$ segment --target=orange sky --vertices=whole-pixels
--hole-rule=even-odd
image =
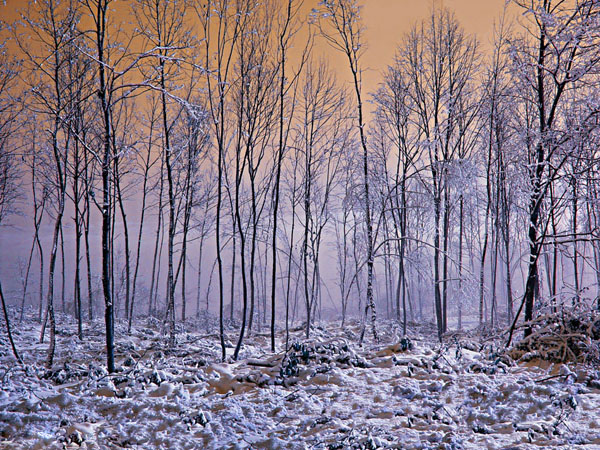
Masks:
[[[401,41],[404,34],[415,24],[428,17],[433,5],[443,6],[454,12],[458,20],[467,32],[476,34],[482,46],[483,51],[490,47],[493,32],[494,22],[501,16],[506,0],[434,0],[368,0],[363,0],[362,16],[363,22],[366,27],[365,40],[367,44],[367,50],[363,58],[362,64],[365,71],[363,78],[365,92],[373,91],[381,78],[381,74],[392,61],[398,45]],[[346,61],[343,55],[327,50],[327,56],[332,66],[345,75],[348,70]],[[319,4],[319,0],[305,0],[306,6],[315,7]]]
[[[466,30],[477,35],[484,49],[489,46],[494,22],[502,12],[506,0],[363,0],[362,18],[366,27],[365,40],[367,44],[367,51],[363,57],[364,81],[364,89],[368,92],[373,90],[380,79],[380,74],[392,61],[397,46],[400,42],[404,33],[414,24],[428,16],[434,4],[445,7],[455,12],[457,18]],[[11,21],[18,17],[17,10],[26,7],[28,0],[0,0],[0,18],[6,21]],[[342,79],[346,78],[347,67],[344,56],[329,49],[323,49],[325,43],[317,43],[317,48],[321,48],[332,66],[338,70]],[[318,5],[319,0],[303,0],[307,12]],[[115,0],[114,6],[119,7],[129,0]],[[126,17],[121,19],[128,22],[130,18]]]

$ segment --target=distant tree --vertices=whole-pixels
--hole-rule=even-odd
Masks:
[[[360,340],[362,345],[369,309],[371,313],[371,327],[374,338],[378,339],[376,326],[377,316],[373,293],[374,243],[370,192],[369,191],[369,149],[367,143],[367,134],[362,91],[362,67],[359,61],[365,50],[363,39],[364,30],[360,17],[360,8],[358,0],[324,0],[320,2],[319,23],[321,34],[332,47],[341,52],[346,56],[352,76],[357,110],[356,120],[362,151],[364,209],[366,229],[367,284],[365,310],[365,325],[362,330]]]
[[[160,99],[161,116],[162,146],[167,185],[168,227],[167,252],[167,304],[165,320],[169,321],[171,342],[175,341],[175,291],[176,287],[174,254],[177,225],[176,209],[178,199],[184,192],[177,192],[174,168],[178,154],[177,149],[174,145],[174,127],[184,111],[182,108],[177,108],[177,102],[173,97],[177,95],[176,86],[180,84],[186,72],[181,68],[181,62],[185,57],[186,51],[191,45],[189,30],[184,18],[188,8],[185,2],[174,1],[166,2],[158,0],[138,0],[139,8],[135,9],[139,27],[145,41],[145,50],[154,57],[148,59],[149,64],[145,71],[145,76],[157,91]]]
[[[512,30],[507,21],[506,10],[495,29],[494,40],[494,48],[490,64],[486,71],[486,78],[484,84],[484,97],[481,113],[487,134],[488,146],[488,160],[493,154],[494,164],[487,173],[494,179],[488,178],[493,190],[488,198],[493,200],[492,211],[494,223],[495,244],[491,270],[492,286],[492,307],[495,306],[496,290],[495,285],[498,255],[503,253],[506,297],[506,308],[509,322],[514,317],[511,257],[511,228],[512,190],[509,184],[509,179],[511,167],[511,150],[513,150],[513,136],[512,129],[515,122],[512,117],[513,109],[511,98],[510,77],[509,71],[510,63],[508,52],[508,38]]]
[[[478,109],[478,105],[473,86],[477,71],[476,58],[478,51],[477,41],[463,30],[450,10],[433,10],[430,18],[412,29],[399,49],[398,60],[398,70],[406,75],[411,108],[416,116],[413,122],[418,129],[419,143],[426,155],[430,176],[426,186],[433,204],[434,225],[433,252],[433,285],[435,310],[439,339],[447,330],[447,304],[449,277],[451,214],[454,203],[450,174],[459,157],[466,158],[465,149],[472,149],[472,137]]]
[[[132,292],[130,304],[130,309],[127,315],[128,319],[128,330],[132,330],[131,329],[135,312],[135,306],[138,275],[139,273],[143,233],[147,208],[151,171],[160,159],[155,153],[155,149],[156,131],[160,117],[158,113],[158,103],[155,95],[148,95],[148,113],[143,122],[145,125],[144,130],[145,136],[139,139],[146,148],[144,153],[140,152],[142,156],[139,163],[142,180],[141,197],[141,202],[134,267],[132,283]],[[151,287],[150,292],[149,304],[151,305],[152,289]],[[154,267],[151,274],[154,275]]]
[[[353,203],[355,186],[354,180],[356,175],[356,163],[357,157],[355,149],[348,148],[344,159],[343,174],[341,182],[343,189],[340,190],[337,201],[339,205],[339,210],[334,216],[334,226],[336,238],[336,246],[338,285],[340,292],[341,314],[341,326],[344,328],[349,310],[349,298],[352,290],[352,286],[358,283],[359,271],[352,272],[352,257],[355,253],[352,248],[354,244],[352,237],[358,224],[352,222],[352,210],[357,206]]]
[[[407,295],[406,264],[405,257],[408,246],[408,232],[409,192],[411,179],[417,176],[419,168],[417,164],[421,157],[422,148],[419,144],[422,132],[421,128],[414,126],[416,115],[409,91],[410,87],[410,82],[402,65],[402,60],[398,59],[385,72],[383,81],[373,97],[376,106],[375,119],[380,128],[385,145],[391,145],[393,154],[386,158],[385,165],[389,157],[394,168],[394,173],[390,175],[391,179],[386,180],[386,198],[383,206],[389,209],[389,214],[383,214],[387,217],[391,216],[393,227],[395,231],[396,247],[398,255],[398,274],[395,297],[396,318],[400,320],[401,309],[403,316],[403,332],[406,333],[407,319]]]
[[[35,45],[19,35],[17,40],[25,59],[27,77],[22,78],[29,91],[28,107],[45,125],[45,139],[41,147],[48,152],[50,165],[45,175],[54,209],[54,230],[49,258],[46,314],[50,327],[50,341],[46,366],[52,367],[54,356],[56,327],[54,311],[54,288],[56,261],[65,208],[67,189],[69,152],[75,139],[68,124],[74,115],[74,106],[77,102],[73,95],[77,90],[72,87],[83,75],[73,70],[73,60],[76,51],[74,43],[79,37],[78,27],[80,16],[78,5],[73,2],[62,4],[53,0],[44,0],[33,5],[23,15],[23,24],[28,35],[33,37]],[[46,318],[42,323],[41,340],[43,340],[46,324]]]
[[[19,69],[17,62],[9,57],[6,51],[6,43],[0,43],[0,227],[5,218],[10,214],[15,212],[16,203],[20,195],[19,185],[20,177],[17,155],[13,148],[15,143],[11,139],[12,133],[16,130],[18,110],[16,99],[13,91]],[[13,354],[18,363],[23,363],[13,339],[8,311],[0,279],[0,296],[7,333]],[[5,25],[0,21],[0,32]]]
[[[192,230],[193,209],[203,203],[206,213],[212,204],[211,198],[213,182],[203,180],[204,176],[211,179],[211,167],[207,158],[211,127],[207,120],[206,110],[201,106],[197,105],[193,107],[187,107],[183,113],[180,122],[176,144],[178,148],[178,156],[175,168],[177,176],[177,191],[181,192],[178,203],[177,219],[180,224],[180,243],[181,249],[175,277],[175,284],[181,279],[181,320],[185,323],[187,307],[186,282],[186,270],[187,266],[189,237]],[[206,221],[210,217],[205,217],[200,240],[206,233]],[[201,170],[203,166],[207,166],[205,170]]]
[[[73,135],[71,142],[72,150],[66,165],[67,176],[71,179],[71,194],[67,190],[67,194],[74,206],[75,242],[75,268],[73,292],[74,308],[77,319],[79,340],[83,340],[83,313],[81,279],[81,263],[82,241],[86,210],[90,205],[85,203],[86,191],[86,181],[88,172],[85,155],[87,151],[84,144],[87,140],[87,135],[90,131],[87,122],[91,107],[89,100],[91,96],[90,87],[90,79],[87,75],[91,67],[91,61],[72,47],[66,69],[71,81],[67,87],[66,96],[69,100],[69,111],[64,120],[64,124],[68,133]],[[81,45],[81,38],[71,43]],[[63,257],[63,276],[65,271]]]
[[[288,81],[288,54],[295,36],[299,31],[301,24],[298,18],[301,2],[296,0],[288,0],[284,7],[284,13],[279,16],[277,29],[278,37],[278,73],[279,79],[278,94],[279,98],[278,113],[278,141],[275,153],[275,177],[273,189],[272,224],[272,243],[271,247],[272,255],[271,280],[271,351],[275,351],[276,288],[277,284],[277,245],[281,176],[283,165],[283,159],[285,154],[295,106],[294,102],[289,100],[289,93],[296,85],[296,81],[305,61],[308,47],[305,51],[298,68],[292,75]]]
[[[204,40],[203,61],[207,93],[207,107],[214,130],[214,138],[217,154],[217,193],[215,227],[215,234],[219,287],[219,332],[221,348],[221,356],[224,361],[226,356],[224,329],[224,282],[223,277],[222,234],[223,194],[224,187],[226,154],[228,143],[227,113],[231,100],[231,92],[234,51],[237,41],[242,38],[245,20],[238,20],[238,11],[232,0],[210,0],[206,2],[196,2],[194,6]],[[243,290],[243,298],[244,304],[241,336],[245,331],[246,320],[247,286],[245,280],[245,268],[242,266]],[[244,250],[244,245],[242,241],[242,254]],[[236,347],[236,358],[239,351]],[[246,17],[241,13],[239,17]]]
[[[304,228],[302,247],[302,259],[304,279],[303,285],[306,310],[306,337],[309,337],[311,324],[321,289],[320,252],[324,230],[334,214],[333,199],[343,165],[343,154],[352,144],[352,134],[348,127],[351,110],[347,92],[339,88],[336,78],[324,62],[309,62],[300,84],[298,99],[298,121],[295,146],[300,149],[299,158],[300,194],[303,200],[301,204],[304,215],[299,219]]]
[[[249,307],[248,334],[252,331],[259,304],[256,299],[257,295],[256,266],[259,255],[259,239],[263,217],[273,179],[273,172],[266,169],[268,151],[271,147],[276,130],[279,97],[276,89],[280,62],[271,57],[276,51],[274,36],[278,10],[276,1],[265,2],[248,2],[243,11],[247,19],[244,38],[239,40],[236,50],[237,61],[235,74],[239,81],[234,87],[235,97],[237,133],[239,137],[236,141],[236,219],[239,234],[246,233],[246,240],[249,245],[248,273],[249,277]],[[242,216],[243,212],[240,202],[245,195],[249,195],[249,207],[247,213],[247,226]]]
[[[24,318],[25,304],[28,291],[29,278],[35,250],[37,247],[40,266],[39,276],[38,319],[41,323],[43,300],[43,285],[44,275],[43,250],[40,239],[40,228],[44,213],[47,197],[47,189],[39,189],[38,170],[39,159],[36,146],[37,142],[36,130],[37,128],[37,120],[34,115],[31,120],[27,120],[26,128],[32,137],[31,141],[23,144],[25,145],[23,158],[25,165],[30,168],[33,215],[33,224],[34,232],[31,247],[26,265],[23,283],[23,290],[21,304],[20,323]]]

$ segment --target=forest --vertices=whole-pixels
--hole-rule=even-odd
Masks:
[[[433,2],[428,15],[394,38],[398,45],[373,89],[367,89],[365,56],[379,43],[367,42],[363,14],[367,0],[38,0],[19,4],[15,20],[0,20],[0,343],[0,448],[419,448],[600,448],[600,439],[600,289],[600,111],[600,3],[596,0],[509,0],[495,20],[489,43],[466,31],[452,10]]]

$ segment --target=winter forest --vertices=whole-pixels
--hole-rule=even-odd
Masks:
[[[452,9],[433,1],[427,15],[393,37],[395,56],[372,74],[364,58],[381,43],[367,41],[363,16],[368,0],[38,0],[0,5],[15,10],[14,20],[0,19],[0,386],[0,448],[116,448],[363,449],[600,448],[600,153],[600,3],[596,0],[508,0],[498,13],[487,41],[467,31]]]

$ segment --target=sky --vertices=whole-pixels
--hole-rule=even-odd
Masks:
[[[364,88],[369,91],[373,90],[381,78],[381,74],[392,61],[404,34],[408,32],[413,25],[427,18],[431,11],[434,2],[426,0],[365,0],[362,15],[366,30],[365,39],[368,47],[363,59],[364,75]],[[443,6],[454,12],[458,20],[468,33],[476,34],[483,48],[488,47],[492,38],[494,23],[502,13],[505,4],[505,0],[437,0],[434,4]],[[339,71],[345,62],[340,55],[336,55],[335,64]],[[318,0],[310,0],[311,3],[318,4]]]
[[[363,0],[362,18],[366,29],[365,40],[367,44],[367,50],[363,58],[363,77],[365,90],[370,91],[374,89],[379,81],[381,73],[392,61],[397,47],[405,33],[415,24],[426,18],[434,5],[447,8],[454,12],[458,20],[468,33],[476,34],[483,48],[489,47],[492,36],[494,23],[502,13],[506,0]],[[18,10],[26,7],[28,0],[0,0],[0,18],[8,22],[18,18]],[[347,68],[344,56],[327,47],[322,41],[316,44],[343,80]],[[312,8],[317,7],[320,0],[304,0],[304,7],[307,12]],[[120,9],[134,0],[114,0],[114,6]],[[124,22],[130,18],[124,17]]]

